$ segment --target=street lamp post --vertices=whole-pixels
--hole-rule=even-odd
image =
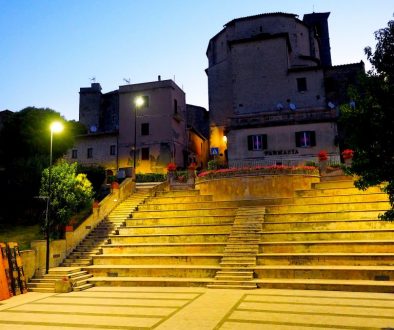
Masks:
[[[49,271],[50,239],[50,220],[49,213],[50,209],[51,189],[51,179],[52,157],[53,137],[53,133],[57,133],[62,131],[63,127],[62,123],[58,122],[53,122],[50,126],[50,148],[48,176],[48,185],[46,209],[46,220],[45,222],[46,226],[45,231],[46,229],[46,273],[47,275]]]
[[[144,100],[141,96],[137,96],[134,101],[135,105],[134,110],[134,143],[133,162],[133,176],[135,179],[136,169],[136,148],[137,130],[137,109],[141,109],[139,108],[144,104]]]

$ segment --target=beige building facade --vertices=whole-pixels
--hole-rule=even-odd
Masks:
[[[120,86],[119,91],[119,151],[120,167],[134,167],[134,143],[136,143],[136,166],[137,172],[165,172],[166,165],[170,162],[175,162],[178,166],[183,167],[187,161],[187,138],[185,93],[171,80],[163,80],[154,82]],[[142,97],[144,103],[138,108],[135,103],[136,97]]]
[[[118,167],[119,169],[118,146],[118,140],[117,132],[111,133],[93,133],[76,137],[74,147],[68,150],[65,159],[70,162],[77,162],[85,166],[94,166],[99,165],[105,168],[110,173],[116,174]]]
[[[86,126],[88,133],[77,138],[74,146],[66,155],[67,161],[76,161],[85,165],[99,165],[104,167],[108,174],[121,175],[132,173],[135,161],[136,173],[165,173],[168,163],[173,162],[180,168],[184,168],[193,161],[203,164],[207,163],[208,137],[200,133],[197,126],[203,126],[204,122],[208,128],[208,119],[203,117],[207,111],[201,107],[191,106],[187,109],[184,91],[171,80],[161,80],[160,75],[157,81],[120,86],[118,90],[103,94],[99,83],[92,83],[90,87],[80,88],[80,122]],[[141,98],[144,102],[139,105],[135,104],[137,98]]]

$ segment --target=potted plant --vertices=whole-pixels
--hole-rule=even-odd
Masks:
[[[343,150],[341,154],[344,160],[345,164],[350,166],[352,161],[352,159],[354,155],[354,151],[351,149],[346,149],[344,150]]]
[[[188,183],[194,184],[195,180],[195,176],[196,176],[195,172],[197,167],[197,164],[194,162],[192,162],[188,167]]]
[[[170,184],[173,183],[175,176],[176,164],[174,162],[170,162],[167,166],[168,175],[167,177]]]
[[[323,173],[325,172],[327,167],[328,155],[327,151],[323,150],[321,150],[318,154],[319,166],[320,172]]]

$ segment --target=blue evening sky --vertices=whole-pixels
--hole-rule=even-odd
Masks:
[[[18,0],[0,0],[0,110],[18,111],[28,106],[49,107],[59,112],[67,119],[78,119],[79,87],[89,87],[93,76],[101,85],[104,92],[112,91],[125,84],[124,78],[136,83],[156,80],[159,74],[164,79],[173,79],[185,90],[187,103],[208,107],[207,78],[204,71],[207,67],[206,51],[209,40],[222,29],[223,25],[235,18],[271,12],[282,12],[298,14],[301,20],[305,13],[330,11],[329,24],[333,65],[358,62],[362,60],[367,63],[363,50],[365,46],[375,46],[374,31],[387,26],[387,22],[393,18],[394,4],[392,0],[216,0]]]

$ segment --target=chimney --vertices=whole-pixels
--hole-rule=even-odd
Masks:
[[[158,75],[158,81],[161,81],[161,75]]]

